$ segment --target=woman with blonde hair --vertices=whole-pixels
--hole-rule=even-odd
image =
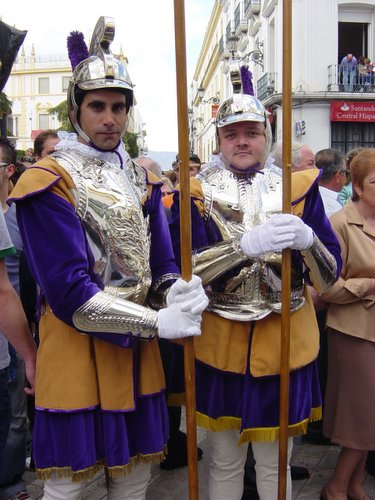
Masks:
[[[329,305],[327,316],[328,338],[328,378],[325,402],[324,422],[323,433],[342,448],[333,475],[322,491],[321,499],[332,500],[348,499],[355,500],[370,500],[370,496],[364,491],[362,482],[368,450],[375,450],[375,428],[373,422],[375,402],[375,331],[373,326],[375,322],[375,149],[364,149],[356,155],[351,164],[353,196],[343,208],[332,216],[330,220],[340,243],[343,264],[340,278],[322,297]]]

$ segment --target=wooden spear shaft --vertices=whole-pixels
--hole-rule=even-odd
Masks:
[[[291,249],[285,249],[282,256],[282,297],[281,330],[280,369],[280,410],[279,433],[279,467],[278,500],[282,500],[286,498],[288,452],[288,432],[289,398],[290,336],[291,272]],[[291,0],[283,0],[283,67],[282,90],[282,157],[283,169],[282,173],[283,183],[283,202],[282,209],[283,213],[291,213],[291,115],[292,109],[291,88],[292,66],[292,17]]]
[[[178,125],[178,133],[180,181],[180,230],[181,252],[181,276],[186,281],[190,281],[192,274],[192,256],[191,233],[190,198],[189,151],[189,139],[187,93],[185,19],[184,0],[174,0],[175,47],[176,59],[177,101]],[[188,465],[189,500],[198,500],[199,496],[198,489],[197,455],[196,412],[195,381],[195,368],[193,338],[186,337],[184,341],[184,363],[186,407]]]

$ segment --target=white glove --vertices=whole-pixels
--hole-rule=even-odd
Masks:
[[[158,312],[158,334],[160,338],[173,339],[191,336],[201,335],[201,314],[208,304],[208,299],[202,286],[201,279],[197,276],[192,276],[191,281],[187,282],[181,279],[177,280],[170,289],[167,296],[167,302],[168,306]]]
[[[267,222],[256,227],[242,236],[240,243],[243,252],[250,257],[258,257],[268,252],[281,251],[286,248],[301,250],[308,248],[313,244],[313,232],[311,228],[305,224],[301,219],[296,216],[288,214],[276,214],[271,216]]]
[[[208,299],[204,290],[200,277],[193,275],[190,281],[187,282],[180,278],[172,285],[167,295],[166,302],[168,306],[176,303],[180,303],[182,312],[190,310],[193,314],[199,314],[208,306]]]
[[[301,218],[291,214],[279,214],[274,217],[282,217],[284,224],[288,225],[289,228],[294,234],[293,244],[289,247],[296,250],[305,250],[309,248],[313,245],[314,232],[308,225],[303,222]]]
[[[181,304],[175,303],[167,307],[158,311],[158,337],[166,339],[174,339],[192,336],[197,336],[201,334],[201,314],[194,314],[188,311],[181,311]]]

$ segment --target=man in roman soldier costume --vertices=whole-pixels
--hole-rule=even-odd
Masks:
[[[72,134],[59,142],[54,153],[33,165],[20,179],[10,198],[17,206],[18,219],[29,264],[41,290],[40,339],[37,364],[36,405],[33,449],[38,478],[46,479],[44,499],[77,499],[88,480],[103,466],[108,469],[109,499],[144,500],[152,462],[163,461],[168,434],[168,421],[164,393],[165,383],[156,337],[171,338],[200,334],[201,313],[208,302],[199,278],[194,275],[189,284],[179,278],[161,198],[161,180],[129,159],[121,141],[133,102],[133,87],[124,64],[111,54],[110,45],[114,36],[114,19],[101,17],[96,25],[88,52],[82,33],[72,32],[68,39],[69,55],[74,69],[68,92],[68,109],[71,122],[78,135]]]
[[[292,449],[292,436],[304,433],[310,419],[321,419],[321,402],[316,362],[319,346],[319,334],[312,302],[306,290],[306,284],[311,284],[320,291],[325,290],[337,279],[341,265],[339,245],[324,212],[318,188],[319,169],[292,173],[292,214],[282,214],[282,178],[277,169],[265,166],[272,142],[271,129],[268,114],[260,101],[244,89],[247,68],[233,60],[230,73],[234,91],[232,96],[220,105],[216,118],[217,139],[221,162],[206,166],[191,182],[192,208],[193,269],[201,278],[209,299],[209,306],[203,314],[202,336],[194,338],[196,364],[197,424],[208,430],[211,458],[209,473],[209,500],[240,500],[243,492],[243,478],[248,442],[252,443],[256,464],[257,488],[261,500],[277,499],[278,481],[278,454],[281,314],[281,251],[286,248],[292,249],[292,264],[289,434],[288,447],[289,460]],[[170,227],[176,256],[179,255],[179,197],[175,194]],[[288,465],[287,498],[291,498],[290,469]]]

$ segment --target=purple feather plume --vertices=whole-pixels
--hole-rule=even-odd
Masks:
[[[82,32],[76,31],[72,31],[67,38],[67,42],[68,54],[71,64],[73,71],[77,65],[85,59],[88,58],[88,49],[86,44],[84,40],[84,36]]]
[[[254,96],[254,90],[253,86],[252,81],[253,76],[247,65],[243,65],[240,69],[241,73],[242,87],[243,93],[246,94]]]

